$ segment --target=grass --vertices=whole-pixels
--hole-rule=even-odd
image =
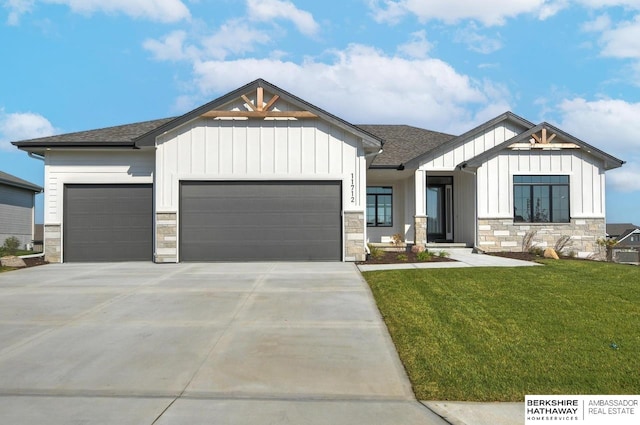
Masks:
[[[522,401],[526,394],[640,394],[640,267],[583,261],[544,261],[545,267],[503,268],[472,268],[382,271],[363,273],[370,285],[413,386],[417,398],[425,400]]]

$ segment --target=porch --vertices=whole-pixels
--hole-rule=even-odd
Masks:
[[[381,247],[393,248],[398,237],[402,240],[402,246],[418,244],[437,249],[471,247],[475,246],[476,226],[476,178],[473,174],[457,170],[449,171],[433,171],[375,168],[367,170],[367,242]]]

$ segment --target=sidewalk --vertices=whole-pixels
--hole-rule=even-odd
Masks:
[[[450,254],[450,258],[457,261],[453,262],[436,262],[414,263],[384,264],[374,264],[358,265],[359,271],[395,270],[400,269],[446,268],[475,267],[509,267],[532,266],[538,266],[538,263],[507,258],[483,254],[473,254],[471,248],[453,248],[445,250]]]
[[[502,402],[482,403],[474,402],[422,401],[422,403],[452,425],[519,425],[524,423],[525,417],[525,407],[523,402]]]

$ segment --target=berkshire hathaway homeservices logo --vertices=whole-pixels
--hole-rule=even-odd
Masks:
[[[583,425],[599,425],[610,424],[623,425],[632,424],[636,425],[640,423],[640,395],[622,396],[601,395],[581,396],[564,395],[560,396],[534,395],[526,395],[525,400],[525,425],[554,422],[555,424],[568,422]]]

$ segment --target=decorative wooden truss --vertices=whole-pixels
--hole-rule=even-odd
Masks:
[[[216,110],[208,111],[200,116],[210,118],[242,118],[255,119],[278,118],[317,118],[317,115],[309,111],[276,111],[272,110],[276,103],[281,98],[275,94],[265,105],[264,100],[264,92],[262,87],[258,87],[256,91],[256,101],[255,103],[244,94],[241,97],[249,109],[245,111]]]
[[[542,128],[540,134],[533,133],[529,142],[524,142],[514,143],[508,147],[514,150],[527,150],[536,149],[549,150],[572,149],[577,149],[580,147],[573,143],[550,143],[558,136],[554,133],[549,135],[546,128]]]

